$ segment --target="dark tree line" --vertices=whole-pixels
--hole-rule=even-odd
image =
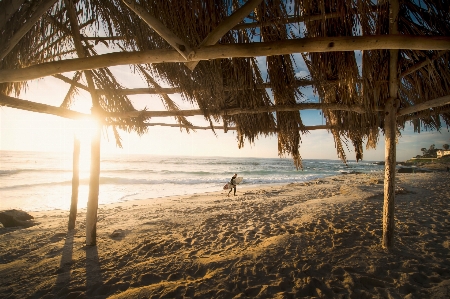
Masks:
[[[437,151],[442,150],[440,149],[435,148],[435,144],[431,144],[433,145],[430,145],[429,149],[425,148],[421,148],[422,154],[423,152],[422,156],[419,155],[415,157],[417,158],[436,158],[437,156]],[[449,144],[445,144],[442,146],[444,150],[448,150],[450,148]]]

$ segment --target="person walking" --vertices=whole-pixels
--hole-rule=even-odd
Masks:
[[[227,196],[229,196],[232,190],[234,189],[234,196],[236,196],[236,180],[235,180],[237,176],[236,172],[232,177],[230,181],[231,187],[231,188]]]

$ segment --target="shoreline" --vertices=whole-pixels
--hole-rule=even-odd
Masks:
[[[146,160],[142,157],[132,156],[118,157],[103,160],[100,178],[100,184],[99,204],[137,199],[156,198],[163,196],[180,196],[186,193],[214,192],[222,190],[223,185],[228,182],[231,176],[230,167],[240,171],[244,178],[243,184],[252,186],[264,184],[279,184],[314,179],[320,175],[338,175],[340,170],[348,171],[361,171],[380,170],[382,166],[373,165],[368,162],[349,162],[348,167],[340,160],[304,160],[304,171],[296,171],[291,159],[283,158],[270,159],[264,158],[245,158],[237,159],[231,167],[229,159],[214,159],[206,157],[181,159],[180,157],[161,158],[149,156]],[[1,186],[3,199],[0,203],[0,210],[19,209],[27,211],[52,210],[56,209],[69,210],[72,184],[72,164],[70,159],[56,159],[47,153],[35,154],[31,152],[26,154],[9,155],[2,157],[5,162],[2,166],[3,179]],[[88,166],[85,162],[80,175],[79,200],[77,205],[81,208],[86,206],[89,192]],[[28,160],[36,162],[31,164]]]
[[[75,231],[67,232],[68,210],[31,212],[39,224],[28,228],[0,228],[0,298],[143,298],[248,298],[287,298],[296,297],[343,298],[348,297],[445,298],[450,290],[450,193],[448,189],[449,173],[432,173],[398,174],[396,190],[396,232],[394,248],[389,252],[381,248],[383,196],[383,174],[348,174],[328,177],[307,182],[262,188],[239,188],[237,196],[227,197],[224,191],[192,195],[130,201],[99,206],[97,229],[97,246],[85,246],[85,210],[79,209]]]

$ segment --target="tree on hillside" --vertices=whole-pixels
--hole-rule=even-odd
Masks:
[[[444,144],[443,147],[445,150],[448,150],[450,147],[448,144]]]
[[[432,158],[436,158],[437,156],[437,150],[439,150],[435,148],[435,144],[431,144],[433,145],[430,145],[430,147],[428,151],[428,156]]]
[[[422,153],[423,153],[422,157],[425,158],[436,158],[437,156],[437,149],[435,148],[435,144],[431,144],[433,145],[430,145],[429,149],[423,148],[421,148]]]
[[[425,148],[421,148],[421,150],[423,154],[423,156],[426,156],[427,154],[427,149]]]

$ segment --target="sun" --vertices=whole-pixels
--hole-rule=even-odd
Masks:
[[[98,130],[100,129],[100,125],[98,121],[91,117],[86,117],[88,118],[85,118],[74,121],[73,127],[73,131],[75,135],[76,138],[80,140],[80,142],[84,143],[88,143],[90,144],[93,137],[98,135],[97,134]]]
[[[74,136],[80,143],[80,153],[79,168],[81,177],[85,177],[89,176],[91,158],[90,160],[90,152],[92,140],[94,138],[98,138],[98,130],[100,130],[100,123],[96,119],[89,117],[90,118],[85,118],[74,121],[72,129]]]

